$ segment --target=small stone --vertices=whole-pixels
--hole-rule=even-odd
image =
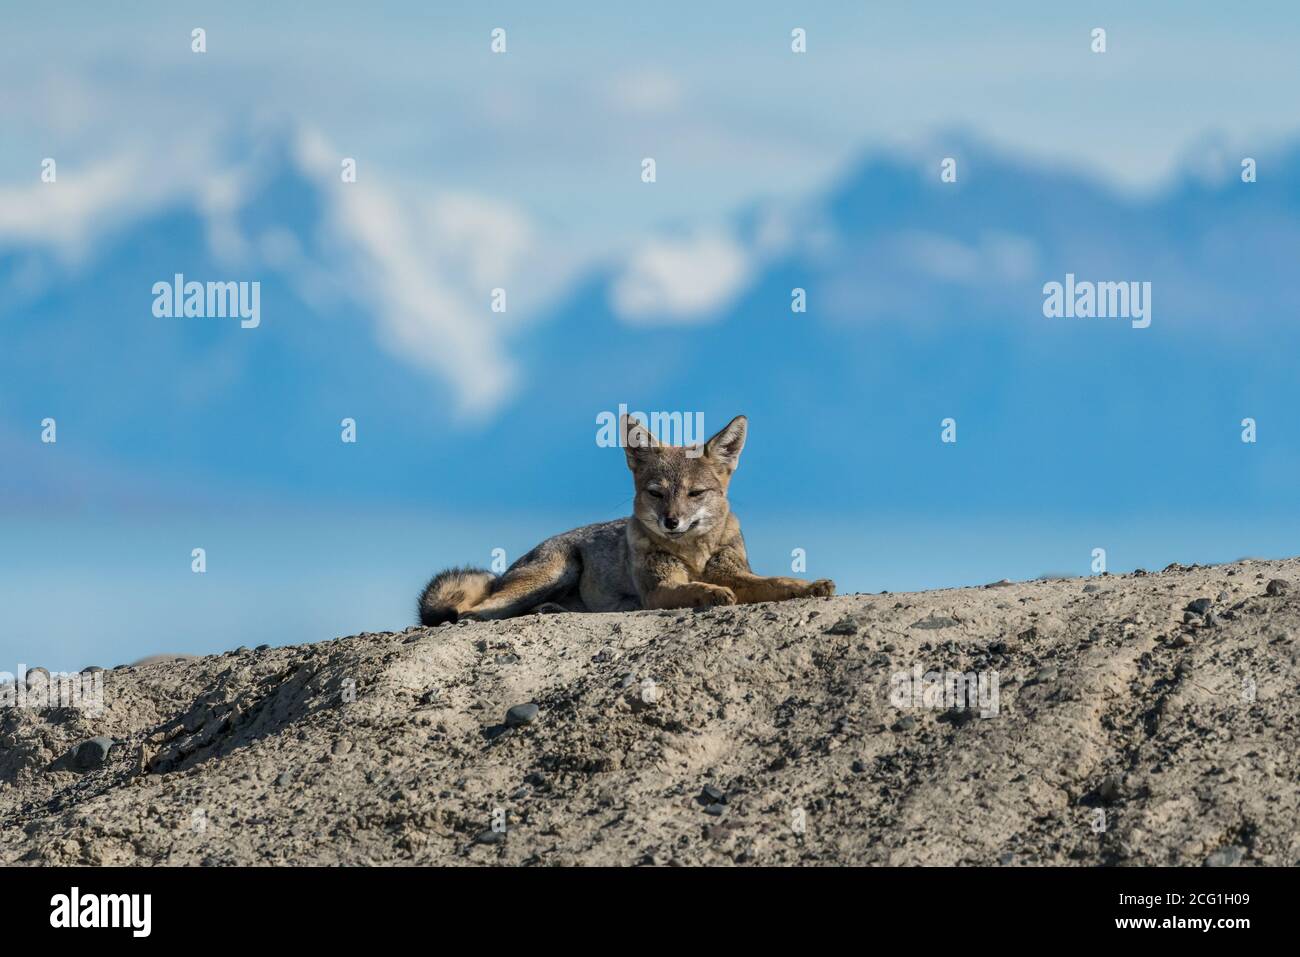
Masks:
[[[1216,850],[1207,857],[1204,863],[1205,867],[1230,867],[1235,866],[1241,862],[1245,855],[1245,849],[1239,846],[1231,846]]]
[[[703,786],[700,797],[708,803],[718,803],[722,801],[724,796],[724,792],[712,784]]]
[[[292,779],[290,772],[284,771],[276,778],[275,785],[278,787],[286,787],[291,783]]]
[[[526,703],[513,706],[507,711],[505,722],[508,727],[518,727],[530,724],[535,721],[539,713],[539,707],[534,703]]]
[[[720,803],[709,804],[704,810],[706,814],[713,816],[721,816],[725,810],[725,806]]]
[[[1188,624],[1199,621],[1201,617],[1198,613],[1190,611],[1185,611],[1183,618],[1183,623]]]
[[[841,635],[855,635],[859,629],[857,625],[850,617],[845,617],[833,625],[829,628],[825,630],[824,634]]]
[[[497,831],[489,829],[481,832],[474,837],[473,844],[494,845],[504,843],[506,836],[506,831]]]
[[[81,674],[91,674],[104,671],[104,668],[96,665],[92,665],[82,669]]]
[[[509,665],[517,663],[519,659],[515,654],[500,654],[495,656],[495,663],[499,665]]]
[[[860,760],[854,760],[851,766],[851,770],[856,774],[866,773],[867,768],[866,764]]]
[[[26,684],[28,688],[32,688],[36,684],[40,682],[48,683],[50,679],[49,671],[45,668],[40,666],[27,669],[26,676]]]
[[[1045,683],[1055,681],[1059,676],[1059,669],[1055,666],[1048,666],[1039,670],[1036,674],[1034,680],[1035,683]]]
[[[1105,778],[1097,790],[1098,797],[1103,801],[1109,803],[1118,800],[1122,793],[1120,783],[1118,778],[1112,775]]]
[[[916,727],[916,719],[912,716],[908,715],[901,718],[890,728],[895,732],[905,732],[910,731]]]
[[[956,626],[959,622],[954,618],[950,616],[943,616],[932,613],[927,617],[915,622],[909,627],[924,630],[934,630],[943,629]]]
[[[1100,591],[1100,586],[1091,583],[1084,586],[1082,590],[1085,593],[1094,593]]]
[[[1275,597],[1285,595],[1289,589],[1289,585],[1285,580],[1279,579],[1274,579],[1269,581],[1266,587],[1266,594]]]
[[[1186,647],[1191,644],[1191,640],[1185,633],[1179,633],[1172,638],[1169,643],[1171,647],[1178,648]]]
[[[1203,615],[1212,607],[1212,599],[1201,597],[1190,602],[1184,609],[1188,612],[1197,615]]]
[[[344,755],[350,752],[353,748],[353,744],[351,740],[345,738],[341,738],[334,741],[331,750],[333,755]]]
[[[90,770],[100,767],[107,761],[114,743],[113,739],[105,736],[99,736],[82,742],[76,747],[72,755],[72,765],[78,770]]]
[[[1000,864],[1006,866],[1011,865],[1015,859],[1014,853],[1010,852],[1006,852],[998,858]]]
[[[263,652],[269,650],[271,646],[265,643],[257,645],[254,650],[258,652]]]

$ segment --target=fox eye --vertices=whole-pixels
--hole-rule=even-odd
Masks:
[[[652,497],[658,499],[662,498],[662,493],[655,489],[645,489],[646,493]]]
[[[688,493],[688,497],[692,498],[696,498],[704,494],[708,490],[704,489],[696,489],[692,490]]]

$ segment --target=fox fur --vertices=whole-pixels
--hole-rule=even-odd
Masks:
[[[702,446],[684,447],[661,445],[638,419],[624,415],[619,427],[636,493],[631,517],[582,527],[547,539],[519,559],[501,577],[479,568],[452,568],[433,577],[419,598],[419,620],[427,626],[466,619],[485,620],[548,612],[597,612],[695,607],[772,601],[834,594],[834,582],[825,579],[809,582],[794,578],[758,576],[750,570],[738,519],[730,510],[727,493],[747,436],[747,418],[738,416]]]

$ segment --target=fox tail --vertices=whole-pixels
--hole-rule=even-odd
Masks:
[[[433,577],[421,594],[418,605],[419,619],[423,626],[434,626],[447,622],[456,622],[460,615],[470,610],[490,594],[497,577],[484,569],[464,567],[446,570]]]

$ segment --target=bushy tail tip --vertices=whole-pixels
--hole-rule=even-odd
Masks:
[[[462,614],[470,610],[490,594],[496,576],[483,569],[463,567],[450,569],[439,573],[430,581],[421,594],[418,605],[419,620],[423,626],[435,626],[447,622],[456,622]]]

